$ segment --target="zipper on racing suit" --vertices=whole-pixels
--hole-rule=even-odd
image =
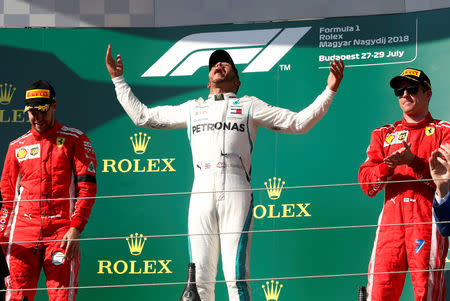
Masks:
[[[41,216],[40,215],[41,221],[38,238],[36,244],[35,248],[34,249],[33,254],[36,254],[37,251],[39,246],[42,233],[44,219],[46,218],[47,202],[47,200],[48,198],[46,194],[43,196],[45,197],[44,204],[44,214],[45,215]],[[40,203],[43,200],[39,200]]]

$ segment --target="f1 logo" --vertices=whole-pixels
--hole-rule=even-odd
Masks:
[[[177,42],[141,76],[144,77],[155,77],[166,76],[171,72],[170,76],[189,76],[195,73],[200,67],[207,66],[209,57],[214,50],[219,49],[226,49],[232,57],[235,64],[246,64],[251,63],[241,72],[268,72],[312,27],[300,27],[296,28],[284,28],[254,30],[200,33],[189,35],[183,38]]]

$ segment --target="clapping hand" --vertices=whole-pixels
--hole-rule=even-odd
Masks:
[[[430,173],[437,187],[436,192],[440,197],[444,197],[448,193],[449,189],[450,177],[450,144],[444,144],[437,149],[432,152],[429,161]]]

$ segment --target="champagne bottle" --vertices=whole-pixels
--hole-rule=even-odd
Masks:
[[[189,263],[188,268],[188,273],[187,284],[184,290],[180,299],[180,301],[201,301],[200,297],[198,293],[196,284],[195,267],[195,263]]]
[[[358,292],[358,301],[366,301],[367,299],[367,295],[366,288],[364,286],[360,286],[362,287],[359,287]]]

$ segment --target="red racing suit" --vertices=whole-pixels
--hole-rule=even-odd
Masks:
[[[94,198],[84,199],[82,197],[94,197],[96,193],[96,157],[90,142],[86,135],[79,130],[61,125],[55,121],[54,127],[41,135],[33,129],[26,134],[9,144],[1,180],[1,190],[3,201],[0,223],[0,229],[5,240],[9,238],[9,243],[6,254],[11,276],[8,282],[8,288],[14,289],[27,288],[36,288],[41,269],[43,268],[47,279],[47,287],[77,287],[78,277],[79,257],[72,260],[66,260],[64,250],[60,248],[61,242],[44,242],[48,240],[61,240],[71,226],[83,231],[94,203]],[[49,300],[74,300],[77,290],[48,290]],[[21,300],[26,295],[30,301],[34,299],[35,291],[8,291],[6,300]],[[77,200],[67,200],[76,196]]]
[[[383,181],[397,181],[430,179],[428,160],[432,151],[438,148],[441,144],[450,142],[450,124],[444,121],[434,120],[429,113],[426,118],[419,123],[411,124],[404,120],[375,129],[372,133],[370,145],[367,151],[368,158],[359,169],[359,181],[363,190],[368,196],[373,197],[385,187],[385,195],[384,206],[378,221],[378,225],[369,267],[369,276],[367,288],[368,294],[368,300],[399,300],[402,292],[406,273],[376,274],[381,273],[410,270],[415,294],[415,300],[430,300],[444,301],[445,287],[444,272],[412,272],[416,270],[440,269],[444,268],[448,245],[448,240],[440,235],[435,224],[423,224],[392,226],[379,226],[389,224],[430,223],[434,221],[433,210],[432,206],[435,189],[433,181],[418,181],[384,184]],[[416,157],[410,165],[401,165],[393,169],[387,166],[382,160],[397,150],[403,147],[403,140],[411,145],[411,151]]]

